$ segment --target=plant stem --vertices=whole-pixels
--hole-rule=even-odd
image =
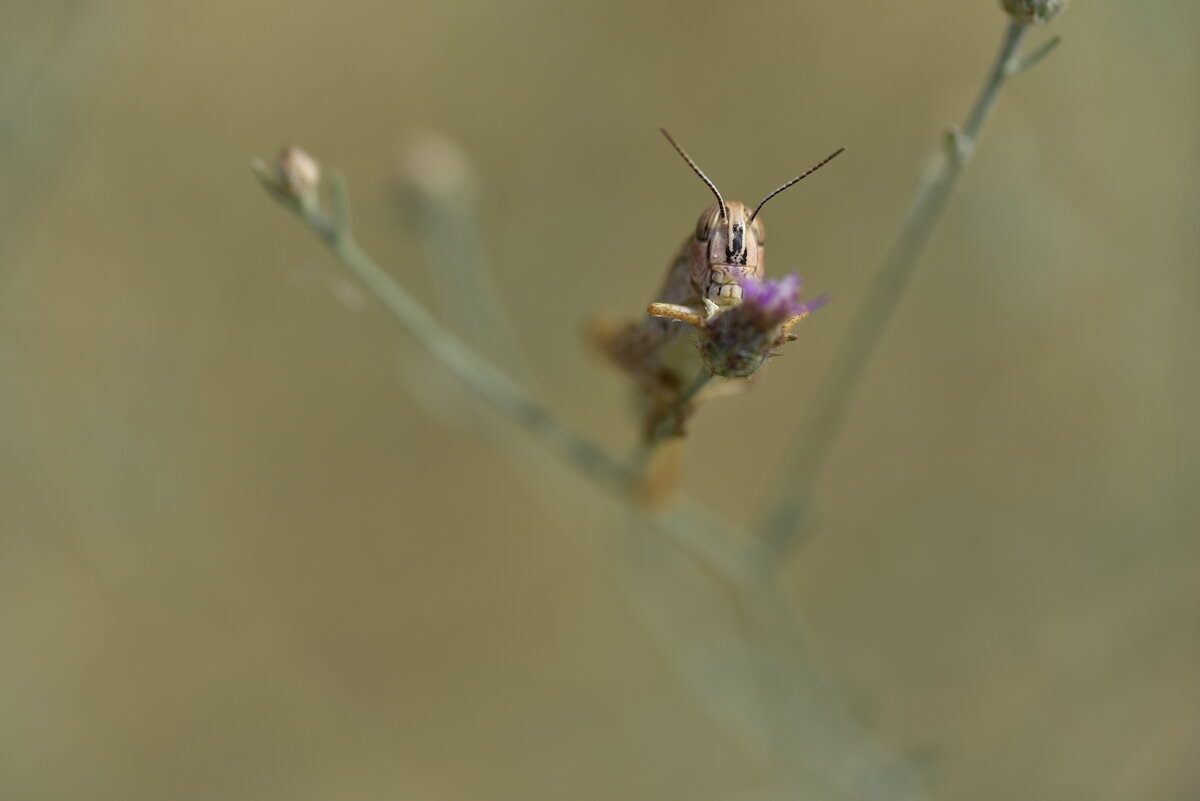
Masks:
[[[330,247],[342,263],[379,301],[397,322],[407,330],[417,342],[489,405],[520,426],[549,449],[576,466],[588,476],[607,488],[624,491],[631,476],[623,464],[564,426],[546,409],[510,378],[477,354],[433,317],[408,291],[377,264],[359,245],[350,229],[344,183],[338,175],[330,180],[333,212],[331,217],[319,209],[297,209],[305,221]]]
[[[630,487],[636,476],[632,469],[560,423],[554,415],[507,375],[496,368],[448,330],[361,248],[352,232],[345,183],[339,175],[330,179],[331,211],[327,214],[315,200],[301,201],[283,191],[266,165],[257,162],[254,169],[265,189],[283,205],[298,215],[331,249],[343,264],[424,349],[491,407],[521,427],[539,443],[574,466],[599,485],[628,501]],[[649,521],[669,539],[724,576],[733,579],[743,573],[738,550],[732,546],[739,538],[725,523],[688,506],[679,515],[653,518]]]
[[[793,442],[792,457],[782,470],[783,482],[780,498],[763,521],[755,547],[763,549],[756,561],[766,570],[778,565],[799,543],[815,486],[852,407],[857,390],[930,235],[947,204],[966,164],[970,159],[983,126],[1006,80],[1019,71],[1018,51],[1029,27],[1014,21],[1008,24],[1000,51],[961,132],[951,132],[947,138],[947,152],[942,162],[923,177],[908,211],[900,235],[867,292],[834,356],[832,374],[822,383],[823,390]]]

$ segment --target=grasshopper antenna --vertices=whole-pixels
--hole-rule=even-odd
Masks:
[[[756,207],[748,220],[752,222],[766,202],[784,190],[788,188],[814,172],[846,150],[843,146],[803,173],[785,183],[767,195]]]
[[[720,210],[721,219],[728,219],[727,209],[724,201],[719,191],[716,186],[703,172],[668,132],[664,128],[660,128],[661,132],[679,154],[687,163],[691,168],[713,192],[717,199]],[[778,189],[776,192],[780,191],[787,186]]]

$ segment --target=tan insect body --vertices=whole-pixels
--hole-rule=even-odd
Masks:
[[[615,363],[635,378],[648,396],[652,406],[648,425],[652,425],[661,409],[671,404],[701,369],[701,363],[688,332],[720,310],[742,302],[742,280],[763,280],[765,232],[758,214],[765,202],[834,158],[842,148],[813,167],[770,193],[753,209],[741,202],[725,201],[715,185],[664,129],[664,136],[715,195],[717,201],[701,214],[694,233],[686,239],[669,268],[647,318],[619,329],[599,332],[599,345]]]

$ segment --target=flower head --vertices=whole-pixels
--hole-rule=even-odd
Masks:
[[[804,312],[806,308],[804,304],[799,303],[799,297],[801,282],[799,275],[794,272],[781,279],[767,279],[760,282],[752,278],[741,278],[740,283],[742,290],[743,304],[765,319],[775,319],[780,322],[788,317]]]
[[[699,337],[699,348],[702,359],[715,375],[735,377],[748,377],[758,370],[773,353],[775,348],[790,339],[790,328],[828,300],[823,296],[807,304],[799,302],[801,282],[797,274],[793,273],[783,278],[759,281],[752,278],[741,278],[742,302],[714,314],[706,320]]]

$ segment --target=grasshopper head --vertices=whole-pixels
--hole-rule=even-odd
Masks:
[[[697,228],[697,251],[703,249],[702,263],[694,276],[696,287],[702,297],[710,299],[719,306],[734,305],[742,300],[740,278],[762,278],[764,233],[761,221],[753,218],[750,208],[739,202],[724,203],[724,216],[720,204],[714,204],[701,215]]]
[[[763,276],[763,227],[757,216],[764,204],[776,195],[809,175],[841,153],[845,148],[840,148],[808,170],[783,184],[764,197],[753,210],[740,202],[726,202],[715,185],[665,129],[660,129],[670,143],[701,180],[709,187],[717,201],[702,214],[697,226],[696,239],[692,250],[691,278],[701,298],[710,300],[719,306],[730,306],[742,302],[742,289],[738,279],[751,278],[761,280]]]

